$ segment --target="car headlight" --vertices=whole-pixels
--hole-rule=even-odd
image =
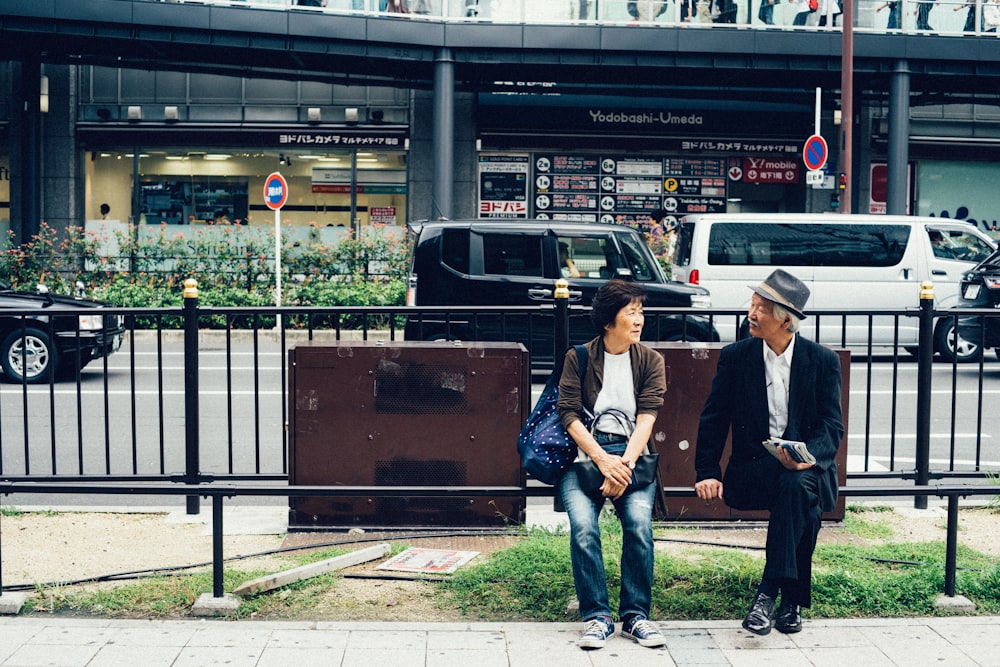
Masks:
[[[991,290],[1000,289],[1000,277],[988,276],[983,276],[983,281],[986,287]]]
[[[691,307],[698,308],[711,308],[711,298],[709,294],[695,294],[691,296]]]
[[[79,318],[79,329],[82,331],[95,331],[103,329],[103,315],[81,315]]]

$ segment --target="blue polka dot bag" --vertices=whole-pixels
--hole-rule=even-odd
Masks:
[[[561,422],[557,406],[559,394],[558,389],[559,377],[554,372],[549,378],[535,406],[524,425],[518,439],[518,449],[524,468],[532,477],[546,484],[554,485],[558,482],[577,456],[577,445],[566,431]],[[587,364],[587,352],[585,346],[576,346],[580,367],[580,375],[582,380]]]

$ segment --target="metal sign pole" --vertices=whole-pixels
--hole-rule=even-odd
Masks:
[[[282,304],[281,264],[281,233],[280,229],[281,223],[281,212],[279,208],[275,210],[275,285],[276,289],[275,294],[276,306],[280,308]]]

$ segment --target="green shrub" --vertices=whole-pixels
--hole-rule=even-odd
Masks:
[[[77,280],[84,284],[89,294],[114,306],[133,308],[173,308],[182,306],[185,279],[198,280],[199,306],[219,308],[262,307],[275,306],[274,241],[269,228],[224,223],[197,229],[173,226],[145,227],[141,236],[135,228],[115,234],[116,256],[102,255],[101,248],[111,241],[73,226],[62,236],[44,222],[38,236],[0,253],[0,279],[16,289],[32,291],[42,281],[54,293],[72,294]],[[318,233],[310,233],[307,242],[283,240],[282,259],[283,306],[398,306],[404,304],[410,245],[369,232],[356,239],[345,239],[333,246],[320,242]],[[210,327],[274,326],[274,317],[228,317],[210,314],[200,325]],[[350,316],[341,317],[339,322],[313,322],[313,326],[328,326],[381,328],[390,324],[385,316]],[[178,319],[139,315],[134,319],[137,327],[179,327]],[[305,326],[305,321],[295,321],[291,326]]]

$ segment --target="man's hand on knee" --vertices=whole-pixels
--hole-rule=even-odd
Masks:
[[[698,481],[694,486],[698,498],[707,501],[713,500],[717,498],[721,499],[723,496],[723,486],[721,482],[713,478]]]

